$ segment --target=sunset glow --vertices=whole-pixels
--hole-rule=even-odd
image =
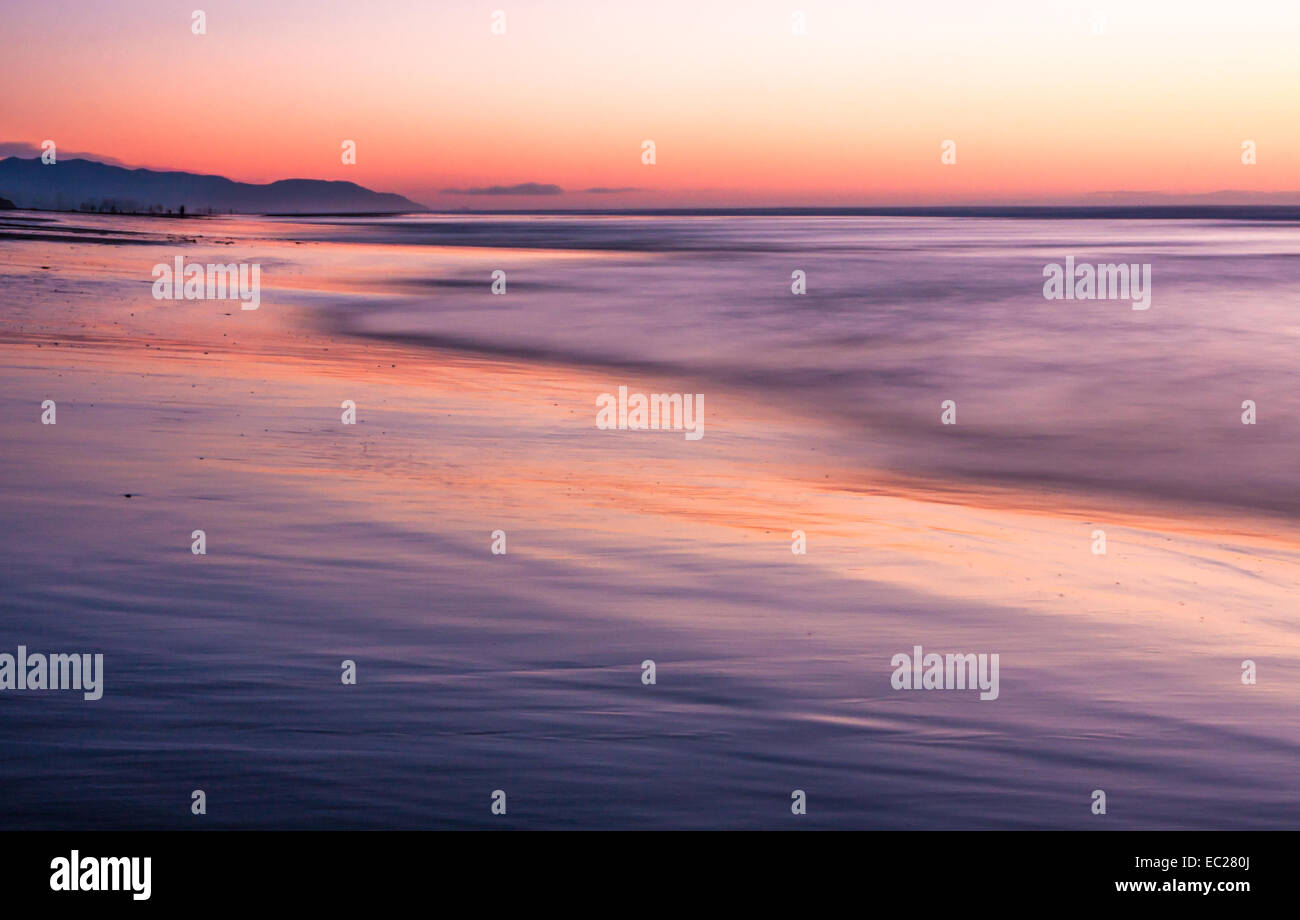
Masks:
[[[0,60],[0,141],[35,145],[50,137],[66,150],[90,151],[131,165],[219,174],[254,183],[289,177],[347,179],[438,207],[585,207],[1078,201],[1113,191],[1181,195],[1233,191],[1287,195],[1300,191],[1300,159],[1284,153],[1300,146],[1300,7],[1286,2],[1234,3],[1229,23],[1222,3],[1149,1],[1104,5],[1051,2],[876,4],[759,2],[738,15],[733,4],[670,1],[632,6],[523,2],[505,6],[506,34],[492,34],[492,4],[222,1],[207,6],[207,34],[191,35],[189,6],[150,0],[95,6],[59,0],[34,5],[3,0],[6,53]],[[562,195],[477,195],[446,192],[525,183],[560,186]],[[357,165],[340,163],[340,144],[348,138],[357,143]],[[940,164],[940,144],[956,141],[957,164]],[[1257,143],[1258,164],[1242,166],[1244,140]],[[656,141],[656,165],[642,165],[641,143]],[[805,14],[806,34],[796,33],[791,16]]]

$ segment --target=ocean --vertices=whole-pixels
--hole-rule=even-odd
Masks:
[[[1300,333],[1300,224],[1290,220],[778,214],[534,215],[164,219],[9,212],[0,219],[0,559],[0,652],[103,653],[103,695],[0,688],[0,828],[494,828],[1226,829],[1294,827],[1300,816],[1296,587],[1300,586],[1300,397],[1293,372]],[[173,261],[260,264],[261,304],[153,298],[153,266]],[[704,435],[597,428],[597,399],[618,391],[702,395]],[[997,654],[1000,690],[896,689],[895,655]],[[1147,308],[1130,299],[1046,299],[1045,268],[1070,264],[1150,266]],[[57,404],[57,424],[42,424],[43,401]]]

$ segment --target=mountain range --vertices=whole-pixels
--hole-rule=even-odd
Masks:
[[[424,206],[397,194],[376,192],[351,182],[304,179],[287,179],[265,184],[242,183],[219,176],[123,167],[76,157],[46,165],[38,158],[8,157],[0,161],[0,198],[9,199],[17,208],[133,212],[238,213],[308,214],[313,213],[397,213],[429,210]]]

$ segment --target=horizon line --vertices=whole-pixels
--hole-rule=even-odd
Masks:
[[[260,182],[234,178],[221,173],[197,172],[190,169],[130,165],[101,154],[87,154],[78,150],[63,162],[80,161],[133,172],[173,173],[223,179],[237,184],[262,187],[293,181],[348,184],[376,194],[401,196],[423,210],[396,212],[241,212],[266,216],[357,216],[365,214],[433,213],[532,214],[556,213],[629,215],[752,214],[759,216],[943,216],[1069,216],[1047,212],[1071,212],[1078,217],[1197,217],[1196,211],[1210,212],[1204,216],[1225,216],[1224,211],[1241,211],[1243,218],[1270,219],[1300,219],[1288,216],[1268,215],[1269,211],[1300,214],[1300,190],[1261,191],[1223,188],[1206,192],[1159,192],[1147,190],[1109,190],[1084,193],[1083,199],[1099,199],[1099,203],[1061,203],[1061,197],[1045,196],[1042,200],[1012,203],[1001,201],[926,204],[796,205],[688,205],[657,207],[639,206],[600,208],[581,206],[490,208],[431,206],[405,192],[383,191],[350,179],[328,179],[292,176]],[[1258,197],[1269,196],[1298,199],[1284,204],[1220,200],[1233,195]],[[14,153],[0,159],[41,160],[40,154],[29,157]],[[557,194],[585,195],[592,189],[560,190]],[[639,188],[627,192],[653,193],[653,189]],[[500,197],[534,197],[527,193]],[[1132,198],[1121,204],[1115,198]],[[700,189],[696,193],[719,191]],[[1181,214],[1164,213],[1173,211],[1188,212]],[[1038,215],[1025,212],[1045,212]]]

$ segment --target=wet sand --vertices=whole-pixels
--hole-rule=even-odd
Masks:
[[[499,252],[312,240],[313,229],[279,221],[61,219],[114,231],[110,241],[69,242],[66,230],[2,240],[0,339],[5,644],[105,652],[106,695],[96,704],[53,694],[11,694],[0,711],[4,764],[3,827],[190,827],[189,790],[208,791],[207,827],[1019,827],[1058,828],[1291,827],[1299,816],[1296,597],[1300,543],[1290,517],[1263,509],[937,475],[934,470],[874,467],[845,448],[843,417],[811,414],[697,374],[445,348],[367,327],[366,306],[391,307],[413,265],[487,268]],[[623,382],[650,392],[707,392],[707,436],[596,430],[593,399]],[[148,267],[177,253],[193,260],[263,264],[262,306],[152,300]],[[1001,654],[1001,696],[892,690],[890,656],[913,649]],[[491,790],[508,790],[509,816],[488,814]],[[512,266],[578,255],[517,251]],[[790,815],[790,790],[808,791],[808,815]],[[358,662],[358,685],[340,685],[339,662]],[[41,400],[57,400],[58,425],[40,425]],[[1106,789],[1110,813],[1092,816],[1090,794]],[[358,425],[339,424],[343,399],[356,401]],[[207,531],[208,555],[190,554],[193,529]],[[1258,685],[1240,683],[1245,658],[1259,663]],[[495,529],[507,531],[508,555],[490,554]],[[656,661],[657,684],[641,684],[641,661]],[[792,531],[807,533],[807,555],[791,554]],[[1107,554],[1091,553],[1095,528],[1106,530]]]

